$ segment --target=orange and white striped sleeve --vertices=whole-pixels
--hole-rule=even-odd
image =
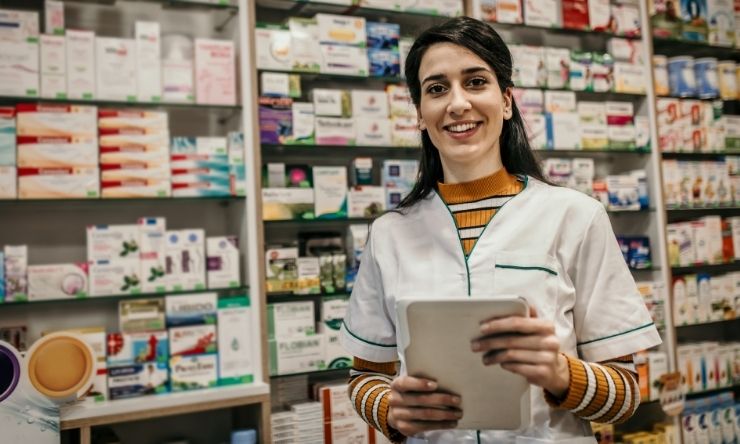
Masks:
[[[363,420],[371,426],[379,431],[395,444],[405,441],[405,436],[388,426],[387,418],[389,409],[389,397],[392,378],[397,374],[397,362],[379,363],[368,361],[355,357],[353,361],[353,367],[350,372],[349,395],[355,409]]]
[[[622,357],[598,363],[591,363],[565,355],[568,361],[570,376],[570,386],[562,399],[558,399],[545,390],[545,399],[551,407],[565,409],[586,420],[598,423],[622,423],[629,419],[635,412],[640,403],[638,378],[634,365],[634,359],[632,355]]]

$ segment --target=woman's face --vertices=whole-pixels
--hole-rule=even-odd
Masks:
[[[450,43],[437,43],[428,48],[423,57],[418,71],[421,84],[421,97],[419,109],[420,129],[427,131],[430,138],[439,151],[445,173],[445,182],[451,170],[459,179],[463,171],[477,171],[470,180],[495,172],[501,166],[499,140],[504,120],[511,118],[511,90],[507,88],[503,95],[491,66],[466,48]]]

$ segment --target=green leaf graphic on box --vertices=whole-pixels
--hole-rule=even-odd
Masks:
[[[207,324],[216,324],[216,316],[214,315],[207,315],[205,316],[204,317],[204,323]]]
[[[149,271],[150,271],[150,275],[147,280],[149,281],[147,282],[152,282],[156,280],[165,276],[165,273],[163,267],[159,266],[161,267],[151,267]]]
[[[352,364],[351,360],[349,358],[345,357],[341,357],[335,359],[330,363],[328,368],[331,369],[335,369],[350,368]]]
[[[343,320],[343,319],[339,318],[341,319],[335,319],[325,320],[324,322],[327,327],[331,329],[336,331],[340,330]]]

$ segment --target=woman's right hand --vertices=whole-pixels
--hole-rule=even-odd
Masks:
[[[392,381],[389,402],[388,424],[403,435],[410,437],[422,432],[434,430],[455,428],[458,420],[462,417],[461,400],[459,396],[438,391],[437,383],[432,380],[407,376],[399,376]]]

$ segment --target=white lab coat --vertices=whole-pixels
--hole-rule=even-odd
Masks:
[[[564,353],[594,362],[620,357],[660,344],[661,340],[622,256],[606,212],[601,203],[575,190],[550,186],[532,178],[524,178],[525,188],[501,208],[486,227],[466,262],[452,214],[438,194],[433,193],[403,214],[388,212],[373,223],[341,333],[342,345],[354,356],[374,362],[401,361],[401,374],[405,374],[402,351],[396,348],[395,300],[417,296],[470,297],[502,294],[523,296],[536,309],[539,316],[553,321]],[[408,443],[593,443],[594,439],[588,423],[565,410],[551,409],[546,403],[541,389],[533,387],[531,391],[532,405],[530,426],[518,431],[481,431],[451,430],[431,432],[409,439]],[[491,403],[506,402],[491,393]]]

